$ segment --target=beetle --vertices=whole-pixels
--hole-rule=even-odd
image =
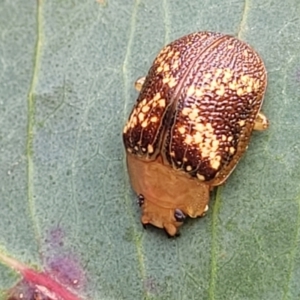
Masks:
[[[269,123],[261,108],[267,84],[267,74],[263,61],[255,50],[246,43],[232,36],[214,32],[196,32],[178,39],[163,48],[156,57],[146,77],[138,80],[135,86],[140,93],[123,130],[123,140],[126,152],[127,166],[132,187],[138,196],[138,201],[142,211],[141,221],[144,225],[149,224],[165,229],[169,236],[176,236],[179,226],[184,222],[186,215],[193,218],[202,216],[207,212],[210,192],[214,187],[222,185],[234,169],[248,146],[252,130],[264,130],[268,128]]]

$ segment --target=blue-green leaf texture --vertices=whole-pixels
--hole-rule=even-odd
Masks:
[[[216,0],[210,1],[150,0],[64,0],[16,1],[1,0],[0,8],[0,251],[38,270],[45,270],[47,264],[44,257],[60,254],[49,248],[48,239],[50,231],[58,228],[64,232],[63,250],[77,257],[85,273],[84,288],[77,293],[83,299],[299,299],[300,295],[300,170],[300,2],[296,0]],[[153,228],[144,231],[139,222],[140,213],[129,183],[121,134],[123,125],[138,95],[132,84],[137,78],[146,74],[157,52],[167,43],[190,32],[204,30],[219,31],[234,35],[252,45],[261,55],[268,71],[268,85],[263,110],[270,120],[270,130],[260,133],[254,132],[247,152],[224,186],[219,188],[212,194],[209,213],[204,219],[190,220],[181,228],[181,238],[167,239],[163,231]],[[15,272],[0,262],[0,289],[3,293],[21,278]]]

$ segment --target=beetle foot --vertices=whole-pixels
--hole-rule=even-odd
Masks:
[[[204,210],[201,216],[199,217],[205,217],[209,209],[209,207],[210,206],[206,205]]]
[[[140,208],[144,203],[145,199],[143,195],[141,194],[139,194],[137,198],[137,202]]]

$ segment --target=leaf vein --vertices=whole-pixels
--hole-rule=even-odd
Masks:
[[[240,40],[242,37],[242,35],[246,25],[247,17],[247,16],[249,12],[249,6],[250,8],[249,0],[245,0],[244,3],[244,5],[241,20],[238,27],[237,36]]]
[[[129,29],[129,37],[122,69],[123,76],[124,96],[123,119],[125,123],[127,116],[127,106],[129,102],[130,96],[129,89],[130,87],[127,74],[128,74],[128,66],[132,48],[133,44],[136,22],[138,7],[140,3],[140,0],[135,0],[133,7],[131,18],[131,23]],[[139,263],[140,275],[144,283],[146,278],[145,271],[144,258],[142,248],[141,237],[137,233],[135,226],[134,217],[131,209],[130,208],[129,197],[126,195],[125,197],[128,214],[129,215],[133,225],[134,235],[133,234],[137,253],[137,258]],[[123,166],[125,182],[125,186],[129,186],[126,170],[127,169],[125,160],[124,158]],[[143,299],[148,299],[149,297],[147,290],[144,288],[143,290],[145,295],[144,295]]]
[[[37,222],[34,222],[36,214],[35,204],[34,197],[34,173],[33,150],[34,133],[35,121],[35,92],[37,85],[39,68],[40,66],[42,42],[42,36],[43,32],[42,25],[42,0],[38,0],[37,3],[36,15],[37,23],[36,28],[37,32],[34,55],[33,62],[33,71],[28,93],[27,102],[28,109],[27,122],[27,136],[26,147],[27,169],[27,198],[29,207],[29,211],[33,224],[34,231],[36,239],[40,246],[40,230]]]
[[[284,288],[283,297],[282,299],[290,299],[289,294],[289,290],[292,274],[294,269],[294,265],[293,262],[294,262],[298,246],[297,244],[299,240],[300,232],[299,234],[300,222],[300,196],[298,196],[298,197],[296,200],[298,204],[297,220],[295,236],[294,235],[294,240],[292,244],[290,252],[289,267],[289,271],[287,275],[287,280]]]
[[[165,45],[169,42],[170,38],[170,33],[171,23],[169,13],[168,0],[163,0],[163,5],[164,17],[165,35],[164,42],[165,40]]]
[[[89,110],[93,101],[90,100],[90,97],[88,97],[84,107],[80,124],[78,125],[74,147],[71,160],[71,185],[72,195],[71,200],[73,205],[72,206],[72,210],[73,208],[76,212],[75,217],[76,218],[75,225],[74,227],[76,231],[75,236],[79,236],[78,231],[80,227],[79,225],[79,221],[78,220],[80,215],[80,211],[78,206],[78,202],[76,200],[76,185],[75,181],[76,171],[76,162],[77,164],[76,158],[78,151],[79,142],[82,135],[82,132],[85,124],[88,117]],[[94,79],[91,84],[91,85],[95,84],[96,80],[97,79]],[[65,214],[68,215],[68,211],[65,211]],[[70,209],[70,206],[68,206],[68,209]]]
[[[211,261],[211,269],[210,276],[209,287],[208,291],[209,299],[215,299],[215,289],[216,285],[217,269],[217,260],[216,256],[217,246],[217,224],[218,220],[217,219],[221,204],[221,193],[222,187],[218,187],[217,189],[215,201],[212,212],[212,230]]]

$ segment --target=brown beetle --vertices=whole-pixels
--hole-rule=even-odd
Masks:
[[[203,216],[208,207],[210,189],[221,184],[226,180],[237,164],[248,145],[252,130],[265,130],[268,126],[268,120],[260,111],[267,83],[267,76],[264,64],[258,54],[247,44],[231,36],[212,32],[198,32],[182,37],[163,48],[154,61],[146,78],[138,80],[135,86],[141,91],[123,131],[123,139],[127,155],[127,164],[132,186],[139,197],[142,214],[141,220],[143,224],[151,224],[165,229],[170,236],[174,236],[187,215],[193,218]]]

